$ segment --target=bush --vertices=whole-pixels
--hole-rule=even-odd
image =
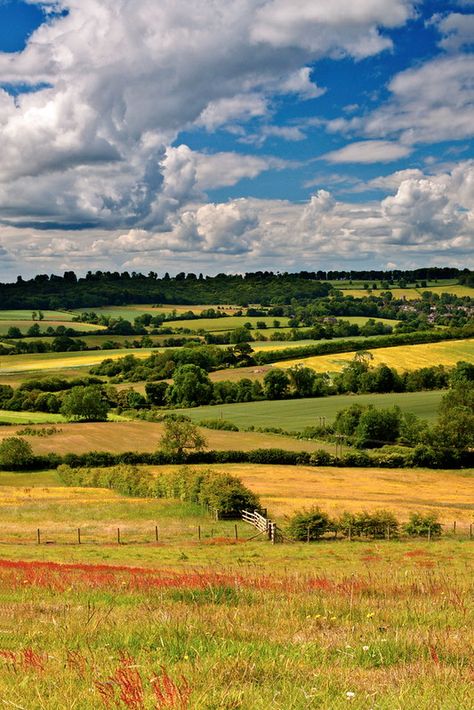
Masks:
[[[390,536],[393,537],[398,534],[399,524],[394,514],[386,510],[379,510],[371,513],[365,511],[357,513],[344,512],[336,522],[336,529],[346,536],[352,535],[357,536],[363,536],[375,538],[386,538],[390,529]]]
[[[293,514],[288,523],[287,530],[289,537],[297,541],[309,541],[316,540],[322,537],[332,526],[329,516],[318,508],[315,507],[308,510],[302,510]]]
[[[328,452],[322,449],[318,449],[310,455],[310,459],[309,463],[313,466],[327,466],[334,465],[334,456]]]
[[[406,534],[411,537],[428,537],[429,533],[433,537],[437,537],[441,536],[442,530],[442,526],[438,521],[436,514],[432,513],[428,513],[424,514],[420,513],[410,513],[409,522],[404,525],[403,529]]]
[[[199,425],[203,427],[215,430],[219,430],[232,431],[238,432],[239,428],[233,423],[229,421],[222,419],[204,419],[199,422]]]
[[[14,470],[19,470],[27,468],[34,462],[33,452],[31,446],[27,441],[19,437],[6,437],[0,444],[0,466],[7,469]]]

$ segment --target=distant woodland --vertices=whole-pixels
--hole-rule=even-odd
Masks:
[[[84,277],[79,277],[72,271],[65,272],[62,276],[41,274],[27,281],[18,275],[16,283],[0,283],[0,304],[3,309],[53,309],[87,308],[131,303],[184,304],[224,304],[229,303],[245,306],[252,303],[267,305],[289,304],[294,300],[303,301],[326,296],[337,287],[337,281],[362,281],[376,288],[405,287],[409,285],[418,285],[424,287],[438,281],[457,279],[459,283],[474,286],[474,271],[445,268],[424,268],[411,271],[302,271],[298,273],[277,273],[268,271],[240,274],[219,274],[215,276],[205,276],[182,272],[173,277],[166,274],[161,278],[152,270],[146,275],[134,272],[89,271]]]

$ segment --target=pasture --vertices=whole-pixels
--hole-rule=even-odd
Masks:
[[[361,469],[337,467],[324,467],[244,464],[212,464],[204,468],[224,471],[240,478],[249,488],[260,496],[262,503],[277,522],[284,525],[284,518],[296,510],[318,506],[334,517],[343,511],[358,512],[365,510],[372,512],[383,508],[394,512],[400,520],[406,521],[411,512],[436,513],[442,523],[451,523],[455,520],[467,527],[474,519],[474,470],[390,469],[379,468]],[[179,468],[174,466],[151,467],[157,472]],[[189,469],[203,468],[196,465]]]
[[[333,422],[338,411],[353,404],[370,405],[386,408],[396,405],[404,412],[411,412],[431,422],[436,419],[438,406],[445,391],[439,390],[408,393],[370,394],[354,395],[340,395],[327,397],[286,400],[279,400],[217,405],[178,410],[196,422],[205,419],[220,418],[230,421],[240,427],[247,427],[251,425],[258,427],[281,427],[289,431],[301,431],[304,427],[318,425],[323,417],[327,423]]]
[[[204,330],[208,332],[225,332],[243,327],[246,323],[250,323],[253,329],[257,329],[257,323],[262,322],[269,328],[272,326],[275,320],[279,321],[282,327],[287,326],[289,319],[284,317],[277,318],[266,316],[259,317],[241,316],[230,316],[219,318],[203,318],[187,320],[171,321],[167,321],[166,325],[175,329],[183,328],[195,331]]]
[[[375,366],[381,364],[385,364],[400,371],[412,370],[435,365],[443,365],[452,368],[460,359],[474,364],[474,339],[466,339],[424,344],[398,346],[374,349],[370,350],[371,356],[370,365]],[[318,372],[337,372],[353,360],[356,354],[355,352],[346,352],[284,361],[276,363],[275,367],[287,368],[299,364],[308,366]]]

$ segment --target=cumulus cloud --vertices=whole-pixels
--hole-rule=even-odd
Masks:
[[[28,221],[39,226],[52,221],[69,225],[82,221],[106,227],[166,228],[174,211],[197,197],[199,178],[187,156],[169,150],[181,131],[200,126],[210,131],[270,117],[272,97],[288,92],[304,99],[317,98],[324,90],[312,80],[309,64],[320,56],[347,56],[358,58],[379,52],[390,44],[379,28],[400,26],[413,14],[411,0],[340,0],[303,2],[296,13],[290,0],[195,0],[191,3],[173,0],[150,3],[146,0],[28,0],[51,12],[50,19],[32,34],[24,51],[0,54],[0,83],[39,89],[13,97],[0,90],[0,142],[3,148],[0,169],[0,208],[7,219]],[[286,134],[291,140],[301,139],[301,130],[289,127]],[[246,163],[252,175],[259,168]]]
[[[369,141],[361,141],[349,144],[340,149],[327,153],[321,157],[327,161],[333,163],[369,163],[390,162],[408,156],[411,152],[410,147],[382,140],[373,140]]]
[[[388,86],[391,96],[387,102],[366,116],[355,116],[351,119],[340,118],[329,122],[328,129],[333,132],[343,132],[360,134],[373,138],[396,138],[398,142],[407,146],[417,144],[466,139],[474,136],[474,86],[472,79],[474,72],[474,55],[461,54],[453,56],[442,56],[427,62],[421,66],[404,71],[395,76]]]
[[[447,51],[456,51],[474,44],[474,14],[451,13],[443,17],[438,15],[435,19],[435,23],[439,31],[443,35],[439,43],[440,47]]]

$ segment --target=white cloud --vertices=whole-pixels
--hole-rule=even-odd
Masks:
[[[300,0],[296,9],[293,0],[273,0],[263,4],[256,14],[256,20],[252,33],[254,39],[258,42],[265,42],[277,47],[302,47],[313,52],[338,56],[346,54],[359,58],[366,57],[391,47],[391,41],[379,33],[378,26],[395,27],[403,25],[412,15],[412,3],[395,0],[389,3],[378,0],[334,0],[330,3],[325,0]]]
[[[356,116],[351,119],[336,119],[329,122],[328,129],[333,132],[343,132],[360,134],[373,138],[396,138],[401,144],[408,145],[465,139],[474,136],[474,86],[472,79],[474,72],[474,55],[461,54],[454,56],[445,56],[431,60],[418,67],[397,74],[388,86],[391,96],[387,102],[366,116]]]
[[[474,44],[474,14],[451,13],[445,16],[436,18],[435,23],[439,31],[443,36],[439,43],[440,46],[447,51],[457,51],[462,48]]]
[[[361,141],[349,144],[340,149],[325,154],[321,157],[327,161],[333,163],[369,163],[390,162],[407,156],[412,152],[409,147],[387,141],[379,140],[372,140],[370,141]]]
[[[412,14],[411,0],[334,0],[329,4],[321,0],[303,1],[296,14],[290,0],[161,0],[158,4],[143,0],[28,0],[44,8],[67,9],[67,14],[52,18],[34,32],[23,52],[0,54],[0,82],[34,87],[43,82],[49,87],[13,98],[0,90],[0,143],[3,149],[0,170],[0,207],[6,219],[40,224],[49,220],[70,224],[83,220],[109,227],[166,228],[174,212],[196,198],[195,169],[184,153],[174,154],[168,150],[181,131],[200,126],[212,131],[224,127],[238,131],[238,124],[262,119],[268,124],[274,97],[290,92],[304,99],[317,97],[324,91],[312,81],[309,66],[316,58],[327,55],[361,57],[380,51],[391,44],[377,28],[401,26]],[[292,140],[302,139],[302,131],[296,126],[268,128],[268,133]],[[253,174],[259,168],[247,161],[246,170]],[[220,158],[228,165],[230,159],[223,153]]]

